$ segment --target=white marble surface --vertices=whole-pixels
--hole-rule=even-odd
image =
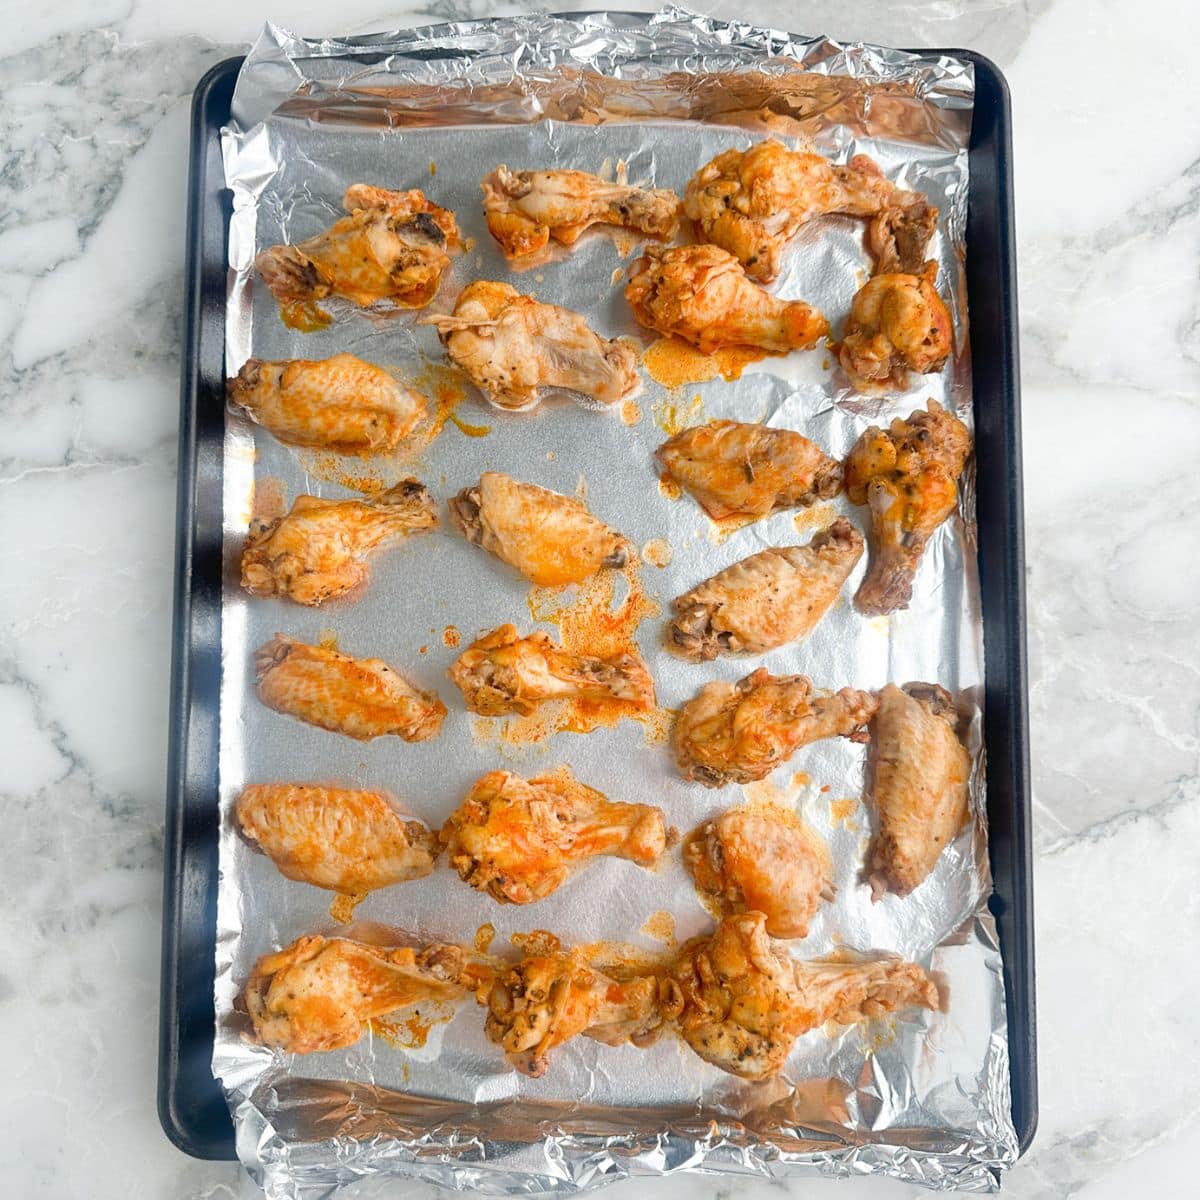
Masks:
[[[1170,1198],[1193,1194],[1200,1151],[1200,1036],[1194,1014],[1200,967],[1195,951],[1200,892],[1194,866],[1200,829],[1200,479],[1193,468],[1200,442],[1200,182],[1196,118],[1200,10],[1189,0],[943,0],[933,3],[845,0],[840,5],[763,0],[756,20],[895,44],[968,45],[994,57],[1010,79],[1015,111],[1029,551],[1042,1119],[1036,1146],[1004,1184],[1011,1197]],[[154,1111],[162,827],[188,98],[200,74],[251,39],[267,12],[240,0],[63,0],[59,3],[0,0],[0,760],[3,1070],[0,1074],[0,1194],[22,1199],[212,1198],[254,1194],[233,1166],[188,1161],[161,1136]],[[509,11],[472,0],[434,0],[425,7],[279,0],[269,15],[303,33],[356,32],[451,15]],[[877,1182],[767,1184],[690,1178],[609,1189],[611,1199],[835,1194],[841,1200],[908,1195],[911,1189]],[[724,16],[747,8],[729,0],[705,9]],[[433,1189],[396,1188],[396,1195],[432,1197]]]

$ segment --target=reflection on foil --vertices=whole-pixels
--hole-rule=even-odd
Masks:
[[[653,349],[636,407],[604,414],[558,398],[527,414],[497,412],[471,391],[437,399],[437,421],[393,457],[366,462],[286,449],[237,414],[227,416],[221,749],[222,819],[214,1064],[235,1112],[240,1156],[272,1197],[329,1197],[343,1184],[400,1175],[492,1194],[578,1190],[629,1176],[697,1169],[761,1175],[877,1173],[936,1188],[990,1191],[1017,1153],[1009,1112],[1006,1024],[999,951],[989,913],[981,738],[982,658],[971,467],[964,478],[959,513],[931,539],[908,612],[867,621],[839,602],[810,640],[757,659],[690,665],[665,654],[660,636],[671,598],[762,546],[808,540],[818,516],[784,511],[750,525],[714,526],[691,499],[660,488],[652,452],[669,433],[710,418],[736,418],[799,430],[840,458],[867,425],[907,414],[932,396],[972,424],[963,267],[972,70],[959,60],[792,37],[670,10],[653,17],[524,18],[458,23],[343,41],[307,42],[269,25],[242,68],[223,151],[233,194],[226,363],[354,352],[432,393],[445,370],[437,336],[413,317],[333,306],[333,325],[307,336],[287,329],[250,267],[262,246],[306,237],[331,223],[348,183],[420,188],[456,212],[466,241],[429,311],[445,312],[470,278],[497,277],[583,313],[595,329],[652,348],[620,295],[635,244],[597,231],[524,274],[511,273],[485,231],[478,182],[495,167],[574,166],[680,191],[694,170],[721,150],[762,135],[805,136],[837,161],[866,152],[894,179],[926,192],[943,214],[930,252],[957,323],[957,352],[943,374],[915,379],[904,396],[860,397],[847,390],[825,352],[704,365]],[[832,741],[805,747],[769,784],[830,847],[838,891],[792,952],[812,958],[842,950],[897,954],[928,966],[948,1000],[945,1009],[800,1038],[782,1076],[754,1085],[714,1070],[669,1036],[647,1050],[572,1041],[537,1081],[515,1074],[486,1038],[474,1003],[422,1023],[419,1038],[382,1030],[341,1051],[293,1059],[246,1043],[235,997],[256,957],[309,932],[334,932],[324,892],[285,880],[237,834],[231,810],[244,783],[279,779],[389,788],[429,826],[439,826],[479,775],[501,764],[529,776],[563,765],[614,800],[653,801],[682,832],[753,795],[683,783],[658,733],[630,720],[590,732],[515,739],[464,711],[444,671],[478,633],[509,622],[563,636],[573,593],[552,604],[443,525],[374,561],[368,590],[317,610],[248,598],[237,588],[237,560],[249,518],[267,494],[277,507],[304,491],[334,497],[416,475],[443,501],[491,468],[574,495],[644,551],[627,570],[643,602],[631,630],[651,667],[665,715],[712,678],[736,680],[761,663],[832,688],[929,678],[956,692],[969,710],[974,828],[954,841],[917,895],[873,904],[859,874],[867,838],[863,747]],[[546,927],[570,942],[619,941],[661,954],[664,919],[677,942],[712,928],[676,852],[654,873],[612,860],[595,861],[537,906],[500,906],[460,883],[452,869],[369,896],[356,913],[371,939],[471,940],[485,923],[502,957],[513,933]],[[248,660],[276,632],[396,663],[419,687],[437,689],[451,710],[439,739],[410,746],[386,737],[364,745],[285,719],[256,702]],[[859,222],[831,217],[801,231],[773,291],[820,305],[837,329],[869,267]],[[843,495],[814,512],[866,521]]]

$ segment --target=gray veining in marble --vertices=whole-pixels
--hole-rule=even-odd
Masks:
[[[346,32],[531,7],[448,0],[407,8],[372,0],[249,6],[238,0],[73,0],[39,4],[0,0],[0,720],[1,891],[5,952],[0,962],[0,1023],[7,1047],[0,1085],[0,1194],[16,1198],[202,1200],[251,1194],[233,1166],[188,1161],[163,1139],[154,1112],[162,820],[188,100],[204,69],[245,45],[266,15],[303,33]],[[1200,1039],[1193,1013],[1200,975],[1194,951],[1200,895],[1194,864],[1200,833],[1200,414],[1200,138],[1196,123],[1200,10],[1188,0],[1083,0],[790,3],[768,0],[752,12],[756,21],[902,45],[967,45],[993,57],[1009,77],[1014,103],[1025,410],[1042,1089],[1042,1128],[1032,1152],[1006,1180],[1005,1193],[1030,1200],[1191,1195],[1200,1145]],[[909,1196],[911,1189],[873,1181],[771,1188],[760,1183],[688,1178],[612,1188],[612,1200],[835,1195],[841,1200]],[[730,0],[703,10],[747,14]]]

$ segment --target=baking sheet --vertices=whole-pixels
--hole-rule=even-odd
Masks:
[[[432,308],[442,312],[471,277],[497,278],[584,313],[599,332],[646,342],[613,280],[636,256],[629,241],[594,232],[560,260],[512,273],[485,233],[478,183],[496,163],[626,172],[630,181],[676,188],[717,151],[764,135],[807,136],[834,159],[868,152],[892,178],[925,191],[943,212],[932,254],[957,321],[958,351],[947,371],[882,400],[852,396],[821,351],[751,364],[741,379],[663,388],[647,375],[636,422],[557,398],[529,414],[501,414],[469,390],[454,415],[488,434],[468,437],[453,422],[410,457],[352,463],[284,447],[235,413],[227,416],[221,726],[221,851],[214,1067],[234,1106],[241,1155],[273,1196],[315,1195],[361,1174],[395,1172],[494,1192],[580,1188],[627,1174],[694,1168],[780,1173],[880,1171],[916,1182],[988,1190],[1017,1149],[1009,1118],[1004,999],[988,896],[980,720],[982,656],[970,467],[958,514],[931,540],[908,612],[865,621],[848,604],[866,563],[808,642],[757,658],[681,664],[659,644],[671,597],[764,545],[805,541],[836,512],[866,521],[843,497],[814,515],[782,513],[732,533],[714,528],[694,502],[661,494],[651,452],[677,424],[725,416],[797,429],[840,457],[864,429],[937,398],[972,424],[963,272],[971,68],[956,61],[806,41],[668,12],[633,33],[593,22],[531,18],[452,25],[347,43],[305,43],[269,25],[243,68],[225,141],[227,179],[234,190],[226,357],[230,375],[248,358],[321,357],[348,350],[435,391],[448,383],[435,334],[409,314],[366,313],[337,304],[331,328],[308,336],[289,331],[250,269],[256,250],[327,228],[349,182],[420,188],[453,211],[475,247],[457,258]],[[479,775],[499,765],[529,776],[563,763],[612,798],[658,803],[681,831],[749,796],[791,804],[830,844],[839,893],[792,952],[810,958],[841,949],[896,953],[930,966],[948,997],[947,1009],[800,1039],[783,1077],[753,1085],[720,1073],[671,1038],[646,1051],[579,1040],[560,1050],[543,1080],[509,1071],[472,1002],[408,1049],[370,1033],[348,1050],[295,1059],[245,1044],[232,1002],[256,957],[307,932],[339,932],[328,916],[330,894],[286,881],[236,835],[231,810],[243,783],[280,779],[387,788],[436,828]],[[873,903],[857,877],[870,827],[862,796],[864,749],[839,740],[805,748],[763,785],[714,791],[680,781],[657,728],[635,723],[528,744],[503,739],[496,723],[466,713],[444,670],[477,633],[511,620],[527,633],[552,603],[443,525],[375,559],[366,593],[316,610],[246,597],[237,586],[238,558],[252,510],[306,491],[334,497],[415,474],[443,501],[489,468],[574,494],[638,545],[666,541],[669,564],[641,563],[633,585],[662,610],[637,629],[664,707],[676,708],[711,678],[737,679],[760,664],[832,688],[928,678],[950,688],[970,710],[975,829],[958,839],[916,896]],[[451,870],[371,896],[357,911],[367,937],[386,929],[469,944],[478,925],[491,921],[500,953],[510,933],[547,927],[572,943],[616,939],[660,951],[652,914],[673,913],[678,941],[712,926],[675,854],[655,873],[600,859],[539,905],[502,907],[462,884]],[[251,653],[277,631],[312,642],[331,629],[345,652],[386,658],[451,708],[440,738],[411,746],[390,738],[363,745],[271,713],[254,698]],[[828,219],[803,232],[774,291],[818,304],[837,328],[868,268],[859,222]]]

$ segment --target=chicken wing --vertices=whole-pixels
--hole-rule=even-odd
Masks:
[[[804,676],[773,676],[763,667],[734,684],[718,680],[706,685],[680,711],[672,733],[675,759],[684,777],[710,787],[761,780],[805,744],[828,737],[843,736],[853,741],[867,741],[866,728],[879,704],[869,692],[845,688],[829,696],[814,696],[811,680]]]
[[[263,850],[286,878],[358,898],[373,891],[430,874],[440,849],[437,836],[423,825],[398,813],[384,793],[299,784],[267,784],[246,786],[237,801],[237,817],[243,833]]]
[[[873,425],[857,441],[845,463],[845,484],[851,502],[869,505],[872,519],[871,564],[854,600],[858,610],[869,615],[887,614],[908,606],[916,572],[929,537],[955,509],[958,495],[957,483],[971,449],[971,437],[964,424],[931,399],[927,411],[918,410],[905,419],[895,419],[887,432]]]
[[[249,533],[241,561],[241,585],[253,595],[287,597],[300,604],[314,606],[343,595],[370,578],[366,559],[372,552],[410,532],[432,528],[437,522],[436,503],[423,484],[408,478],[373,499],[332,500],[304,494],[296,498],[289,513]]]
[[[511,171],[502,163],[482,183],[485,215],[489,231],[509,261],[542,251],[551,237],[565,245],[573,245],[588,228],[596,224],[616,226],[661,239],[671,238],[678,224],[679,198],[669,189],[645,189],[606,182],[593,174],[573,170]]]
[[[919,270],[939,215],[922,194],[904,190],[886,180],[876,163],[865,155],[857,155],[845,166],[836,165],[812,150],[791,150],[772,138],[744,150],[727,149],[695,174],[686,188],[683,206],[706,240],[734,254],[752,278],[768,283],[778,275],[785,246],[805,223],[824,214],[838,214],[869,218],[868,244],[876,259],[876,272]]]
[[[953,347],[953,330],[950,315],[936,289],[937,263],[929,262],[920,274],[887,273],[874,276],[855,295],[842,339],[837,348],[838,361],[857,391],[902,390],[908,386],[910,371],[923,374],[941,371]]]
[[[422,307],[432,299],[450,262],[448,250],[458,245],[459,233],[453,213],[430,202],[420,190],[393,191],[358,183],[347,188],[342,204],[348,214],[320,235],[296,245],[275,245],[264,250],[256,257],[256,268],[279,304],[284,323],[306,331],[328,325],[330,318],[315,302],[330,296],[341,296],[364,308],[384,299],[406,307]]]
[[[450,503],[451,521],[468,541],[494,554],[536,585],[550,587],[580,582],[605,567],[622,567],[628,560],[631,546],[623,536],[594,517],[580,500],[494,472],[485,472],[477,485],[463,489]]]
[[[667,647],[678,656],[695,661],[709,661],[721,652],[758,654],[806,637],[829,609],[862,554],[864,545],[862,534],[844,518],[839,518],[804,546],[770,547],[730,566],[673,601],[674,616],[667,629]]]
[[[694,343],[704,354],[729,346],[748,346],[779,354],[812,347],[830,331],[827,319],[819,311],[800,300],[786,301],[774,297],[752,282],[734,256],[714,245],[701,244],[648,250],[634,267],[624,293],[638,321],[647,328]]]
[[[570,653],[555,645],[546,632],[538,630],[523,638],[513,624],[505,624],[479,638],[452,665],[448,673],[463,695],[468,710],[486,716],[532,713],[540,703],[550,700],[576,698],[624,701],[645,712],[655,705],[654,684],[642,656],[635,649],[605,658]]]
[[[778,938],[804,938],[808,933],[809,925],[823,901],[831,901],[835,895],[829,851],[817,834],[803,823],[794,812],[773,804],[731,809],[697,827],[684,843],[683,860],[699,891],[710,899],[723,916],[756,910],[766,917],[766,932]]]
[[[346,939],[303,936],[281,951],[258,958],[240,999],[252,1022],[256,1042],[298,1054],[343,1048],[357,1041],[369,1021],[424,1001],[455,1001],[467,993],[459,981],[464,954],[458,946],[434,944],[420,950],[378,947]]]
[[[795,961],[772,945],[763,913],[751,912],[724,918],[713,934],[690,941],[683,949],[670,977],[669,998],[663,1002],[663,1015],[675,1022],[687,1043],[704,1060],[729,1073],[751,1080],[765,1079],[781,1071],[798,1037],[830,1021],[847,1025],[911,1007],[937,1008],[940,1000],[935,985],[919,965],[898,960],[829,963]]]
[[[447,710],[436,694],[415,688],[386,663],[378,659],[358,659],[325,647],[306,644],[277,633],[254,654],[258,697],[270,708],[322,728],[364,741],[392,733],[409,742],[429,740],[439,733]]]
[[[956,716],[952,698],[941,686],[924,683],[910,683],[901,688],[889,683],[879,694],[879,707],[873,725],[873,801],[877,816],[877,828],[868,857],[868,878],[876,901],[888,890],[900,896],[908,895],[928,877],[942,851],[955,838],[968,820],[968,788],[972,760],[956,733]]]
[[[819,499],[830,499],[841,489],[842,465],[798,432],[751,423],[715,419],[706,424],[685,429],[660,446],[655,453],[666,477],[673,479],[686,489],[715,521],[737,514],[759,519],[779,509],[807,506]]]
[[[283,442],[301,446],[325,447],[344,454],[371,455],[393,450],[426,414],[427,399],[420,393],[399,383],[391,374],[346,352],[324,360],[289,360],[274,362],[250,358],[228,385],[228,398]]]
[[[673,839],[659,808],[610,801],[601,793],[578,782],[566,768],[527,781],[504,770],[491,771],[476,782],[459,808],[450,817],[440,833],[451,863],[463,880],[502,903],[526,904],[545,898],[563,884],[575,865],[598,855],[613,855],[647,868],[655,865]]]
[[[578,393],[607,408],[635,394],[640,388],[636,353],[628,344],[598,336],[577,312],[534,300],[504,283],[476,279],[460,293],[452,315],[430,315],[421,322],[435,326],[451,360],[456,363],[496,407],[520,412],[535,407],[548,387]]]
[[[546,1073],[550,1051],[581,1034],[608,1045],[648,1045],[659,1034],[662,1020],[658,1005],[659,983],[652,974],[639,975],[619,980],[590,965],[578,950],[563,951],[552,934],[534,933],[524,939],[526,952],[520,962],[483,984],[475,995],[488,1009],[485,1028],[488,1037],[503,1048],[509,1061],[520,1073],[536,1078]]]

